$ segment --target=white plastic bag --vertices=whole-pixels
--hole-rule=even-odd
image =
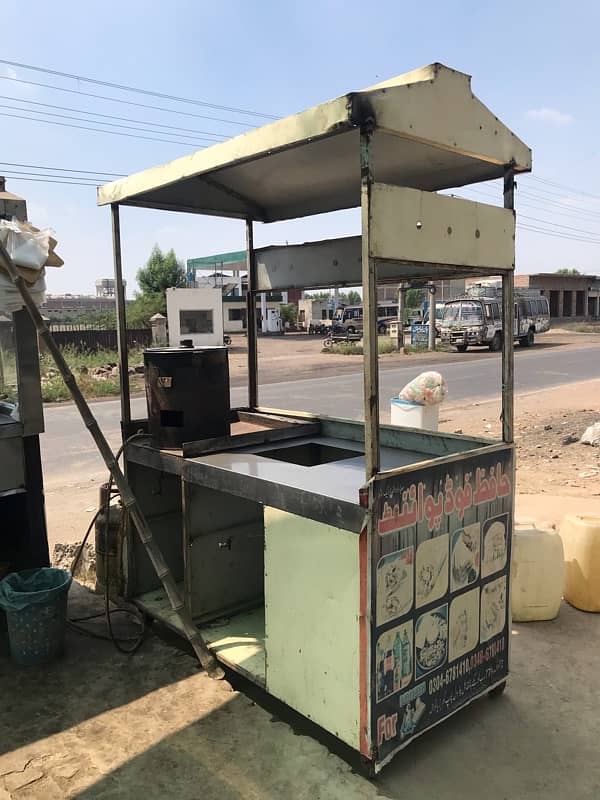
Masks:
[[[439,372],[432,371],[422,373],[412,380],[399,392],[399,399],[422,405],[429,406],[440,404],[445,398],[447,394],[447,386],[443,377]]]
[[[16,266],[36,270],[42,269],[48,259],[51,233],[49,229],[37,231],[26,229],[14,217],[12,221],[0,220],[0,239]]]
[[[590,445],[596,447],[600,447],[600,422],[597,422],[587,428],[581,438],[581,443]]]

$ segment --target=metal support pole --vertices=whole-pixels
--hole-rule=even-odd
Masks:
[[[400,283],[398,290],[398,312],[397,339],[396,346],[398,351],[405,355],[406,353],[404,341],[404,314],[406,293],[406,289],[403,283]]]
[[[360,139],[361,200],[362,260],[363,320],[364,400],[365,424],[365,447],[366,479],[368,480],[378,472],[380,467],[379,432],[379,405],[377,307],[376,264],[370,253],[371,207],[371,196],[372,178],[370,160],[370,150],[371,132],[362,129]]]
[[[258,406],[257,341],[256,296],[257,281],[256,270],[256,261],[253,237],[253,223],[252,219],[246,219],[246,239],[248,283],[247,302],[247,334],[248,356],[248,405],[252,410]]]
[[[111,204],[114,270],[116,313],[120,389],[121,411],[121,427],[123,441],[128,437],[131,418],[127,332],[125,296],[122,271],[121,243],[119,209],[118,204]]]
[[[502,304],[503,326],[502,349],[502,412],[503,440],[508,443],[512,443],[514,439],[514,321],[514,274],[512,270],[503,272],[502,277]],[[511,210],[514,216],[514,171],[511,165],[506,169],[504,177],[504,208]]]
[[[429,317],[428,340],[428,351],[435,351],[436,347],[436,297],[435,292],[429,291]],[[432,288],[436,288],[433,285]]]

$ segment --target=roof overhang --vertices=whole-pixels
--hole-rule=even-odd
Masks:
[[[372,126],[372,170],[375,181],[433,191],[499,178],[510,163],[516,172],[531,171],[531,150],[472,94],[470,76],[439,64],[432,64],[369,88],[349,94],[168,163],[105,185],[98,189],[98,205],[118,204],[273,222],[360,205],[359,132],[365,126]]]

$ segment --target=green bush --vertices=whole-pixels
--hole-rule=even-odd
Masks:
[[[352,342],[341,342],[333,345],[331,348],[324,348],[323,352],[345,355],[363,355],[363,345]],[[391,339],[387,337],[382,337],[378,339],[378,353],[381,355],[397,352],[395,342]]]

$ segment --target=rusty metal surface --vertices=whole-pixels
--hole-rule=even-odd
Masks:
[[[150,433],[159,447],[179,447],[185,442],[228,435],[230,430],[230,408],[228,354],[225,347],[208,347],[204,348],[149,348],[144,353],[145,374]]]
[[[266,221],[275,221],[360,205],[360,173],[357,157],[360,127],[371,117],[374,127],[373,149],[377,181],[432,191],[502,177],[505,163],[513,162],[517,173],[531,170],[531,151],[474,96],[469,76],[439,64],[432,64],[372,87],[348,94],[176,160],[100,187],[97,200],[100,205],[116,203]]]

